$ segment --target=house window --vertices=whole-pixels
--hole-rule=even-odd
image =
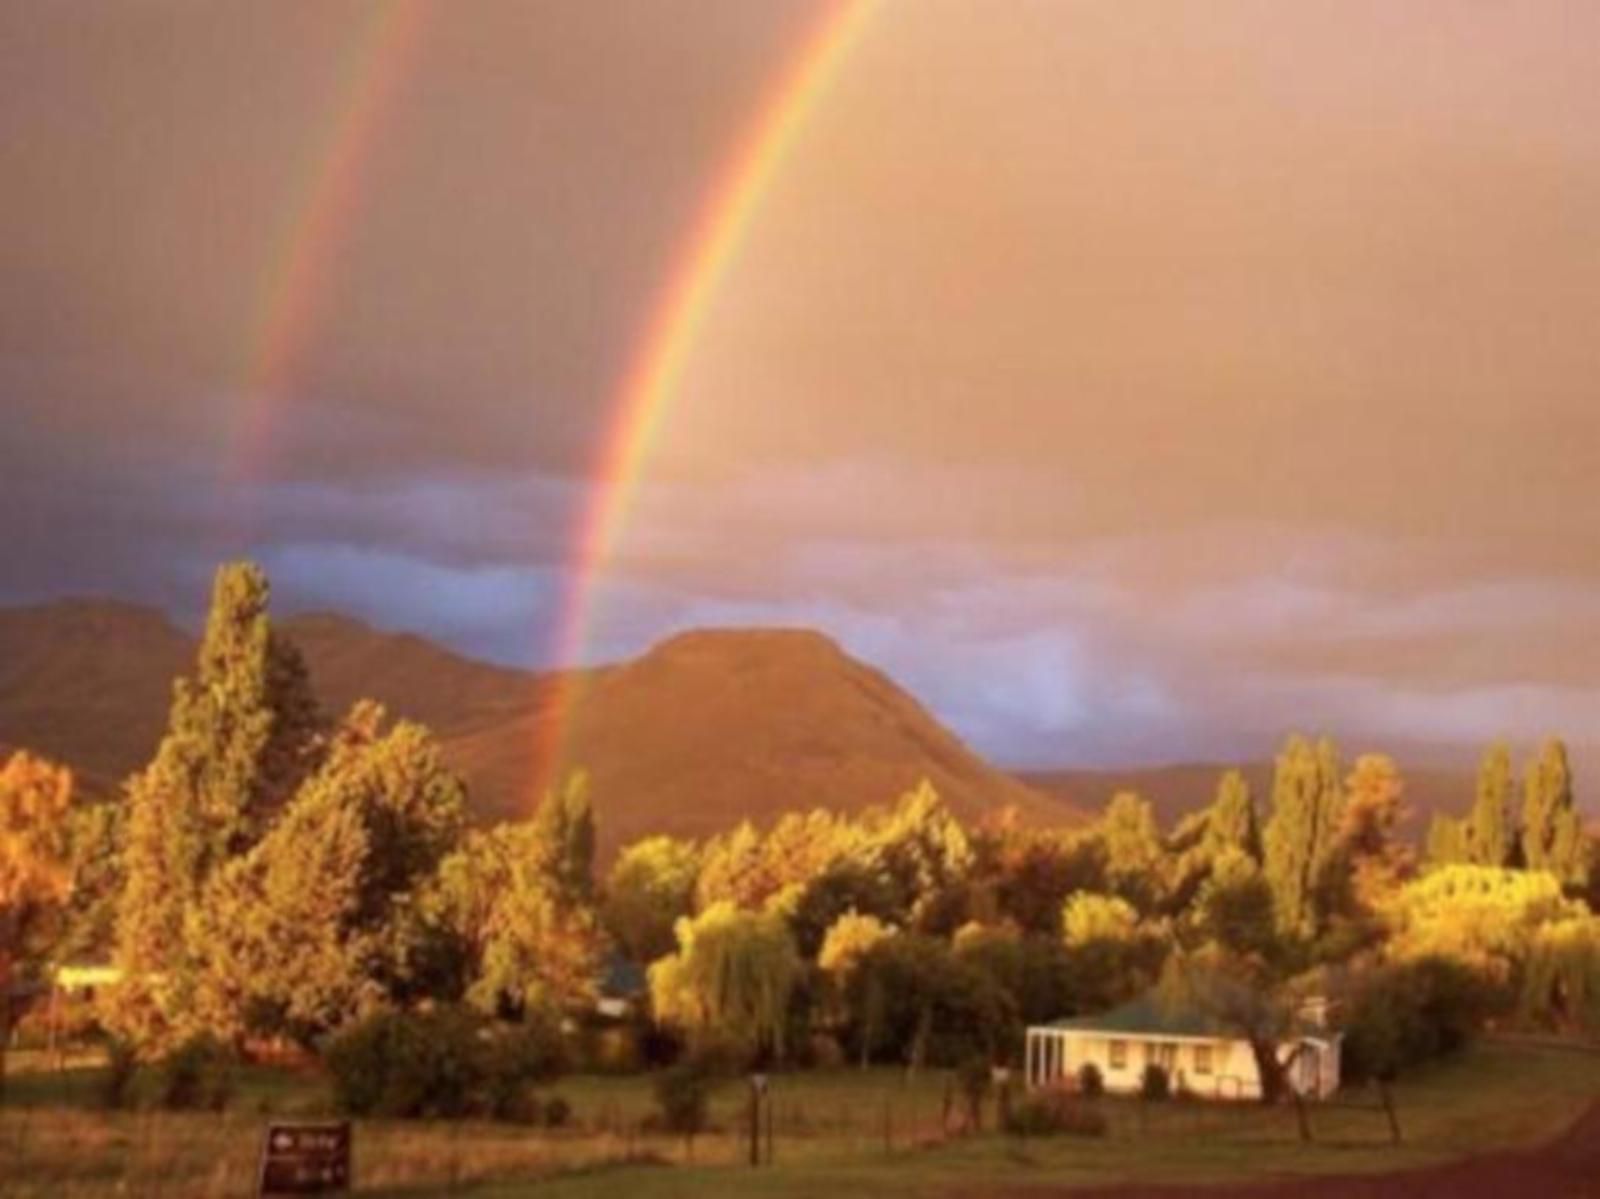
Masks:
[[[1109,1050],[1109,1064],[1111,1069],[1116,1070],[1125,1069],[1127,1064],[1128,1045],[1125,1040],[1111,1040]]]
[[[1209,1045],[1195,1045],[1194,1050],[1194,1070],[1197,1075],[1210,1075],[1213,1071],[1213,1048]]]

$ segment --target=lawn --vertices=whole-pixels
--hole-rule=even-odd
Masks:
[[[693,1144],[640,1130],[653,1105],[647,1078],[572,1076],[552,1089],[572,1103],[575,1127],[550,1131],[476,1122],[426,1124],[362,1121],[356,1129],[357,1176],[361,1191],[398,1196],[454,1192],[490,1199],[693,1199],[706,1195],[783,1199],[863,1193],[916,1196],[991,1186],[1099,1184],[1124,1180],[1226,1180],[1310,1173],[1387,1170],[1552,1137],[1600,1094],[1600,1058],[1563,1048],[1487,1043],[1395,1086],[1405,1142],[1389,1145],[1387,1122],[1370,1094],[1348,1092],[1334,1105],[1313,1109],[1314,1144],[1301,1144],[1291,1112],[1253,1107],[1105,1100],[1111,1133],[1104,1140],[941,1136],[947,1079],[944,1074],[846,1070],[775,1076],[773,1087],[775,1165],[757,1171],[746,1166],[746,1087],[737,1080],[721,1088],[712,1102],[712,1129]],[[9,1109],[0,1114],[0,1194],[22,1196],[218,1196],[251,1194],[262,1123],[267,1114],[316,1115],[328,1111],[327,1089],[316,1076],[264,1070],[246,1072],[231,1111],[218,1115],[95,1111],[98,1071],[86,1065],[58,1073],[21,1059],[13,1062]]]

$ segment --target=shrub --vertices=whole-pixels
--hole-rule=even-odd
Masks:
[[[1170,1078],[1166,1069],[1154,1062],[1146,1066],[1142,1075],[1140,1093],[1142,1098],[1148,1101],[1165,1101],[1171,1096]]]
[[[329,1042],[324,1057],[333,1076],[335,1102],[346,1114],[414,1118],[426,1116],[456,1117],[482,1112],[501,1119],[538,1123],[545,1115],[532,1089],[557,1077],[566,1066],[565,1044],[554,1022],[532,1015],[517,1025],[494,1024],[466,1007],[441,1007],[419,1012],[381,1012],[348,1028]]]
[[[654,1092],[660,1114],[661,1126],[666,1130],[691,1136],[706,1128],[709,1096],[715,1077],[704,1062],[690,1059],[669,1068],[658,1075],[654,1085]]]
[[[234,1088],[235,1057],[231,1049],[209,1034],[197,1034],[182,1043],[163,1060],[158,1074],[158,1102],[167,1110],[202,1110],[221,1111],[226,1107]]]
[[[1078,1088],[1081,1094],[1090,1098],[1096,1098],[1103,1095],[1105,1087],[1103,1074],[1097,1065],[1092,1062],[1085,1062],[1079,1069],[1077,1073]]]
[[[543,1123],[550,1128],[562,1128],[570,1124],[572,1116],[572,1107],[562,1096],[553,1096],[544,1104],[543,1113]]]
[[[1351,1004],[1345,1030],[1342,1072],[1350,1082],[1392,1078],[1407,1068],[1459,1050],[1470,1040],[1490,1003],[1488,989],[1477,975],[1459,964],[1440,958],[1421,958],[1386,966],[1367,976]]]
[[[1047,1091],[1035,1094],[1013,1107],[1006,1121],[1006,1130],[1014,1135],[1031,1136],[1067,1135],[1089,1137],[1104,1137],[1108,1132],[1108,1123],[1103,1113],[1070,1094],[1058,1091]]]
[[[558,1077],[566,1066],[566,1050],[558,1028],[550,1020],[529,1016],[523,1023],[480,1031],[478,1037],[484,1099],[483,1105],[494,1118],[527,1123],[541,1123],[545,1114],[532,1094],[534,1087]]]

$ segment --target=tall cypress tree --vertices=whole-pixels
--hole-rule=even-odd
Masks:
[[[1586,875],[1585,848],[1581,820],[1575,805],[1572,774],[1566,746],[1559,738],[1551,738],[1544,743],[1538,759],[1529,766],[1525,780],[1522,838],[1521,842],[1524,862],[1529,869],[1551,871],[1565,883],[1580,883]]]
[[[124,864],[126,881],[118,906],[116,959],[129,977],[113,1021],[138,1038],[156,1037],[172,1010],[185,1002],[188,975],[183,950],[186,915],[214,870],[258,841],[270,819],[315,764],[322,744],[320,718],[300,653],[271,629],[267,613],[269,589],[265,574],[254,564],[236,563],[219,568],[193,678],[177,680],[167,731],[152,762],[128,783],[128,828]]]
[[[1512,864],[1517,847],[1512,803],[1513,779],[1510,751],[1505,742],[1496,742],[1486,752],[1479,768],[1474,805],[1467,826],[1467,855],[1473,864],[1503,868]]]

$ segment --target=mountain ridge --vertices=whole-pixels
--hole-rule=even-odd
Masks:
[[[542,781],[579,766],[591,775],[603,850],[653,831],[703,837],[745,818],[768,824],[786,810],[823,806],[845,811],[889,802],[929,777],[953,809],[970,820],[1013,806],[1030,819],[1073,822],[1082,814],[984,761],[887,675],[853,657],[817,630],[792,628],[692,630],[669,637],[634,659],[568,674],[529,672],[470,659],[417,634],[376,629],[340,612],[311,611],[276,619],[275,626],[302,649],[323,705],[335,716],[363,696],[433,729],[452,765],[465,776],[480,820],[522,815],[533,809]],[[108,793],[152,755],[164,727],[174,678],[192,670],[196,639],[159,610],[120,601],[72,600],[0,609],[0,743],[26,747],[71,765],[91,790]],[[558,718],[567,732],[559,760],[540,760]]]

